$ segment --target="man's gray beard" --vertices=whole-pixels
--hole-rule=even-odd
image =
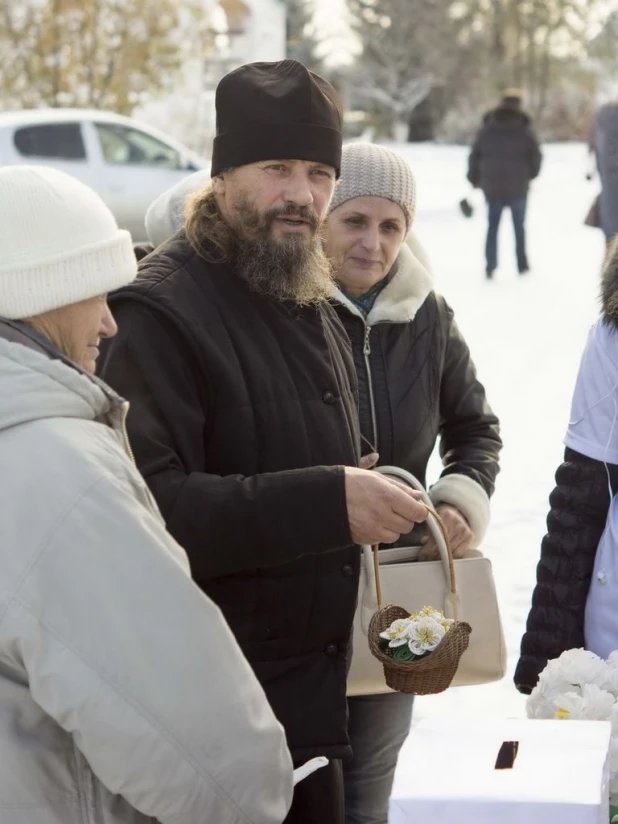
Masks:
[[[256,212],[245,200],[236,208],[242,226],[247,230],[249,237],[236,235],[232,263],[236,272],[246,281],[253,290],[277,301],[290,301],[298,305],[311,305],[326,301],[332,294],[333,282],[331,265],[322,248],[318,232],[319,222],[316,216],[305,207],[274,209],[263,215]],[[309,220],[313,236],[308,238],[294,233],[275,241],[271,233],[274,220],[280,215],[300,215]]]
[[[292,235],[277,241],[271,238],[254,240],[237,239],[233,262],[235,270],[249,285],[252,289],[277,301],[291,301],[299,305],[311,305],[327,300],[332,294],[333,284],[330,261],[326,258],[318,238],[308,240],[299,236]]]

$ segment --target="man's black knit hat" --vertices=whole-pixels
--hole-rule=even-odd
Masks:
[[[340,171],[342,144],[342,113],[339,98],[331,84],[296,60],[287,59],[282,61],[246,64],[225,76],[220,82],[216,91],[217,134],[214,140],[211,171],[213,177],[230,168],[265,160],[290,159],[314,161],[334,167],[338,176]]]

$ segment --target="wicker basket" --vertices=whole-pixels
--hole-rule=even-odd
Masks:
[[[380,633],[386,630],[395,619],[410,617],[410,611],[400,606],[390,605],[383,606],[380,578],[379,549],[377,545],[373,547],[374,562],[378,609],[371,619],[368,632],[369,647],[373,655],[382,663],[386,682],[391,689],[404,693],[420,695],[436,694],[444,691],[450,686],[457,670],[461,657],[468,647],[471,627],[468,623],[457,620],[457,594],[453,559],[445,527],[438,513],[428,506],[429,517],[433,517],[439,526],[448,554],[452,586],[451,595],[454,621],[435,650],[426,656],[414,661],[396,661],[385,652],[380,641]]]
[[[427,656],[415,661],[403,662],[396,661],[384,652],[380,644],[379,634],[388,628],[395,619],[409,617],[409,611],[394,605],[389,605],[377,610],[370,623],[368,635],[371,652],[383,665],[386,683],[390,688],[399,692],[421,695],[428,695],[442,692],[449,687],[455,675],[461,657],[468,647],[471,628],[466,622],[457,622],[452,625],[436,649]]]

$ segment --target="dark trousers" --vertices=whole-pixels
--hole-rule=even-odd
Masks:
[[[293,802],[284,824],[343,824],[344,818],[343,783],[341,761],[333,760],[327,765],[300,782],[295,788]],[[305,762],[294,763],[295,768]]]
[[[399,753],[408,734],[411,724],[414,696],[401,693],[348,697],[349,722],[348,729],[354,756],[343,764],[345,796],[345,824],[387,824],[389,801]]]
[[[498,262],[497,249],[498,231],[503,210],[508,207],[511,211],[516,243],[516,253],[518,269],[521,272],[528,269],[525,239],[525,221],[527,197],[515,200],[488,200],[488,228],[486,244],[486,267],[488,272],[493,272],[497,267]]]

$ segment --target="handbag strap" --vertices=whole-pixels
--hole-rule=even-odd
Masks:
[[[437,544],[448,584],[454,620],[458,620],[458,597],[453,556],[447,531],[444,522],[433,506],[432,502],[422,484],[410,473],[398,467],[382,466],[374,469],[387,477],[394,477],[422,493],[423,503],[428,513],[427,523]],[[383,604],[380,570],[379,553],[379,545],[372,545],[375,585],[378,608],[382,608]]]

